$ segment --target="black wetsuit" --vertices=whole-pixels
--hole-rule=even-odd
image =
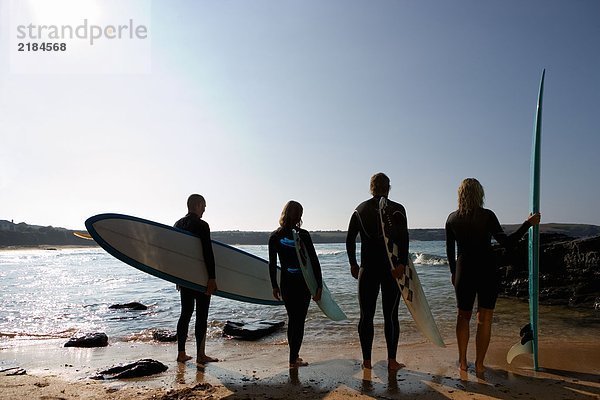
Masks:
[[[181,286],[179,286],[181,301],[181,314],[177,324],[178,351],[185,351],[185,345],[187,338],[190,320],[194,311],[194,302],[196,305],[196,313],[195,334],[197,349],[199,349],[206,332],[209,307],[210,303],[210,297],[201,292],[197,291]],[[187,215],[176,222],[175,227],[189,232],[197,236],[201,239],[203,254],[209,279],[215,279],[215,264],[210,235],[210,229],[208,224],[197,215],[189,212]]]
[[[456,275],[454,282],[458,309],[465,311],[472,311],[476,295],[478,300],[478,307],[489,309],[494,309],[497,298],[499,281],[498,272],[494,262],[491,241],[492,237],[505,248],[509,248],[520,239],[531,225],[526,221],[517,231],[510,235],[506,235],[493,211],[484,208],[480,208],[465,216],[460,216],[457,211],[450,214],[445,225],[446,237],[446,250],[451,273]],[[458,249],[458,259],[456,258],[455,243]]]
[[[349,259],[350,265],[358,265],[356,258],[356,237],[360,233],[361,245],[361,260],[358,286],[359,304],[361,313],[358,328],[362,351],[364,360],[370,360],[374,335],[373,319],[375,314],[377,299],[381,286],[384,321],[384,329],[387,346],[388,358],[395,360],[399,335],[398,307],[401,294],[397,282],[391,274],[391,268],[383,236],[379,214],[379,201],[382,196],[376,196],[358,205],[350,220],[346,242],[346,247]],[[388,200],[388,212],[391,216],[396,232],[400,263],[407,266],[408,258],[408,234],[406,214],[404,207],[398,203]]]
[[[281,268],[281,285],[280,290],[288,315],[288,322],[287,333],[290,350],[289,363],[294,364],[298,358],[303,338],[305,321],[311,297],[310,293],[301,271],[295,247],[291,229],[280,228],[272,233],[269,240],[269,269],[271,282],[274,289],[279,288],[277,281],[277,256],[279,256]],[[312,265],[318,288],[322,288],[322,278],[320,266],[310,235],[306,230],[297,229],[309,255]]]

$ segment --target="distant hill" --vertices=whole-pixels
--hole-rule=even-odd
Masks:
[[[14,223],[10,221],[0,220],[0,248],[15,247],[62,246],[96,246],[94,241],[82,239],[74,236],[74,230],[49,226],[45,227],[23,223]],[[212,233],[212,239],[229,244],[252,245],[267,245],[270,232],[230,231],[216,231]],[[541,225],[541,232],[565,235],[572,238],[580,238],[596,236],[600,235],[600,226],[580,224],[562,224],[550,223]],[[438,228],[430,229],[409,229],[410,240],[430,241],[435,240],[445,240],[445,234],[444,229]],[[314,243],[344,243],[346,238],[346,231],[336,230],[338,231],[316,231],[310,233]],[[508,233],[517,229],[519,225],[507,225],[503,227]]]
[[[96,242],[79,238],[73,235],[75,231],[62,228],[57,228],[50,226],[46,226],[30,225],[22,222],[16,224],[10,221],[0,220],[0,248],[13,247],[28,247],[51,246],[96,246]]]

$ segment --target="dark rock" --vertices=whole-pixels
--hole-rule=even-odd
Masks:
[[[540,239],[540,303],[548,305],[564,305],[596,309],[600,308],[600,236],[573,240],[569,237],[561,234],[541,234]],[[500,296],[528,299],[528,244],[525,236],[515,248],[508,251],[497,246],[494,251],[499,268],[501,279]]]
[[[153,339],[159,342],[173,342],[177,341],[177,333],[172,331],[166,330],[157,330],[153,332]]]
[[[99,372],[97,376],[91,377],[91,379],[101,380],[108,379],[122,379],[142,377],[164,372],[169,368],[167,366],[158,361],[150,359],[142,359],[132,363],[112,367],[106,370]]]
[[[106,347],[108,344],[108,336],[104,333],[89,333],[82,336],[77,337],[73,337],[66,343],[65,343],[64,347],[81,347],[85,348],[98,347]]]
[[[245,323],[241,322],[227,321],[223,329],[223,335],[231,336],[237,339],[248,340],[256,340],[274,332],[285,325],[284,321],[279,321],[268,320],[266,321],[258,321]]]
[[[120,304],[116,304],[109,306],[109,309],[120,309],[141,310],[147,310],[148,307],[138,302],[130,302],[132,303]]]

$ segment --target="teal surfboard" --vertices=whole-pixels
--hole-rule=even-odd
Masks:
[[[297,231],[293,229],[293,236],[296,250],[302,273],[312,297],[316,294],[317,288],[317,282],[314,273],[311,261],[305,246]],[[322,288],[321,299],[316,303],[327,317],[334,321],[346,320],[347,316],[335,301],[324,281],[322,283]]]
[[[507,360],[509,364],[515,356],[521,354],[528,353],[533,355],[533,365],[536,372],[539,368],[538,351],[538,326],[539,279],[539,225],[529,228],[528,249],[529,285],[529,299],[530,319],[529,324],[522,328],[520,334],[522,339],[510,349],[507,355]],[[541,153],[542,109],[545,73],[545,68],[542,73],[539,90],[532,144],[531,167],[530,213],[538,213],[540,210],[540,187]]]

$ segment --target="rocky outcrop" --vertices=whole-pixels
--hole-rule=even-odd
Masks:
[[[542,234],[540,238],[540,303],[550,305],[564,305],[575,307],[594,308],[600,310],[600,236],[575,240],[560,234]],[[520,241],[515,249],[509,252],[499,248],[495,248],[501,275],[501,295],[509,297],[528,298],[527,236]]]

